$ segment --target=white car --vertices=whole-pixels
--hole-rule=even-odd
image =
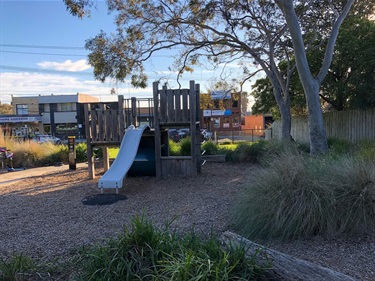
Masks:
[[[40,143],[51,142],[54,144],[61,144],[61,139],[57,137],[50,135],[37,135],[33,138],[36,142]]]

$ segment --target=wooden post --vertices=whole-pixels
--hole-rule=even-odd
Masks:
[[[84,104],[85,125],[85,129],[87,148],[88,168],[89,179],[94,179],[95,177],[94,159],[93,148],[92,143],[91,145],[92,139],[92,135],[90,121],[90,104]]]
[[[138,127],[137,120],[137,106],[136,99],[137,98],[133,97],[131,99],[131,113],[132,125],[135,125],[133,126]]]
[[[196,125],[197,107],[195,83],[194,81],[190,81],[189,101],[190,111],[190,124],[191,146],[191,175],[196,177],[197,173],[197,150],[196,141],[197,143],[196,134]]]
[[[196,161],[196,165],[197,173],[201,173],[202,162],[201,155],[201,141],[200,122],[201,118],[200,101],[200,85],[196,83],[195,88],[196,110],[195,127],[196,127],[195,138],[196,155],[197,155]]]
[[[159,82],[154,82],[153,84],[153,88],[154,108],[154,114],[155,134],[155,160],[156,178],[161,178],[161,139],[160,122],[159,101],[158,86]]]
[[[103,142],[108,140],[105,139],[106,135],[106,129],[104,120],[105,116],[105,105],[101,103],[99,106],[100,110],[98,112],[98,127],[99,141]]]
[[[124,103],[124,97],[123,95],[119,95],[118,98],[118,107],[119,123],[118,121],[119,126],[118,131],[119,137],[119,141],[121,142],[125,132],[125,120]]]
[[[103,152],[103,163],[104,171],[110,170],[109,169],[110,166],[109,161],[109,155],[108,151],[109,151],[108,147],[104,147],[102,148]]]

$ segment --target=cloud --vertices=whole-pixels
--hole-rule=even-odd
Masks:
[[[58,62],[54,62],[46,61],[36,64],[39,66],[43,69],[54,70],[61,71],[78,72],[86,70],[90,68],[90,66],[85,59],[84,59],[73,62],[74,61],[68,60],[67,60],[61,63]]]
[[[12,72],[1,72],[0,79],[1,79],[0,86],[0,103],[10,103],[12,95],[17,96],[28,96],[49,95],[52,93],[56,95],[83,93],[97,97],[103,100],[107,100],[108,98],[116,100],[117,96],[111,96],[110,93],[111,88],[115,89],[117,95],[124,95],[125,98],[134,97],[152,97],[152,88],[140,89],[134,89],[127,83],[102,83],[93,79],[85,79],[81,76],[37,73],[25,72],[20,72],[16,73]]]

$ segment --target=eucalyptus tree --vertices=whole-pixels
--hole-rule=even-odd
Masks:
[[[117,33],[109,36],[104,31],[87,41],[86,47],[90,50],[89,62],[94,68],[94,76],[103,82],[108,76],[122,81],[130,75],[133,85],[145,87],[147,79],[143,63],[160,50],[167,49],[180,50],[174,59],[179,67],[179,75],[186,71],[191,71],[199,64],[209,63],[215,66],[224,65],[238,61],[243,73],[242,83],[249,80],[259,68],[264,71],[272,83],[274,96],[280,109],[282,121],[282,139],[290,139],[290,126],[291,122],[289,88],[291,75],[297,67],[306,97],[309,116],[310,146],[312,153],[325,152],[328,148],[319,100],[319,88],[324,78],[332,58],[333,49],[341,23],[349,11],[354,0],[302,0],[298,1],[288,0],[160,0],[107,0],[109,11],[115,14]],[[315,34],[323,32],[329,37],[321,70],[316,77],[312,76],[306,57],[306,50]],[[90,9],[95,4],[95,0],[64,0],[70,12],[74,15],[82,17],[88,14]],[[291,56],[296,57],[296,64],[289,64],[284,73],[277,67],[280,60],[290,61]]]

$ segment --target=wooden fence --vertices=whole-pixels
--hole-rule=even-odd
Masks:
[[[353,110],[333,112],[328,112],[323,114],[327,137],[334,137],[351,141],[352,142],[358,142],[362,140],[375,140],[375,109],[369,109],[367,110]],[[306,116],[294,117],[292,119],[291,134],[294,139],[299,142],[309,142],[309,130]],[[272,125],[272,138],[281,139],[281,121],[275,121]]]

